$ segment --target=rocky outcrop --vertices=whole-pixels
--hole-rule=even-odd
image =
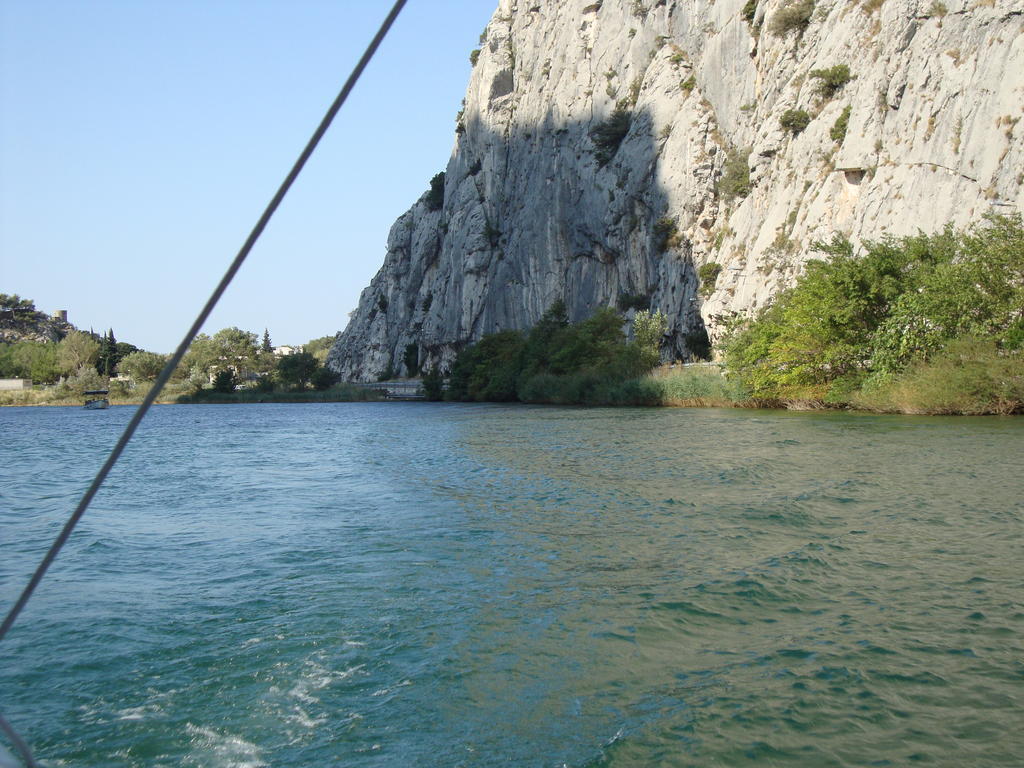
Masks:
[[[707,338],[719,338],[730,318],[759,309],[799,274],[816,241],[841,233],[857,241],[969,223],[988,213],[1024,212],[1024,13],[1018,0],[818,0],[675,0],[502,0],[482,39],[444,180],[444,197],[425,195],[392,226],[384,263],[331,352],[328,363],[348,379],[368,379],[389,368],[401,373],[406,350],[414,346],[421,362],[446,364],[463,344],[495,330],[530,327],[556,298],[564,299],[574,321],[605,305],[659,308],[670,318],[662,356],[684,359]]]
[[[76,330],[73,325],[58,317],[51,317],[37,310],[30,304],[22,307],[0,307],[0,343],[7,344],[26,342],[47,343],[60,341],[71,331]]]

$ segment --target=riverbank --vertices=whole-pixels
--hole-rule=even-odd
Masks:
[[[309,403],[378,401],[384,398],[380,392],[352,384],[339,384],[325,390],[276,391],[241,390],[232,392],[219,392],[212,390],[202,390],[196,393],[178,396],[173,402],[180,404],[240,404],[263,403]]]
[[[1024,361],[1015,355],[999,364],[967,359],[919,367],[871,388],[852,391],[841,398],[829,398],[824,392],[804,391],[789,397],[759,397],[752,395],[737,378],[726,376],[717,365],[663,366],[642,377],[620,379],[594,372],[584,372],[559,376],[546,374],[533,377],[517,399],[524,403],[562,405],[741,408],[790,410],[851,411],[915,415],[1011,415],[1024,413]]]
[[[854,411],[914,415],[1024,415],[1024,366],[1013,358],[1004,366],[960,364],[920,369],[867,391],[856,391],[840,401],[812,395],[777,398],[753,397],[739,382],[724,375],[718,365],[663,366],[640,378],[616,379],[594,373],[536,376],[519,401],[526,404],[571,405],[602,407],[722,408],[835,411]],[[210,389],[185,393],[173,389],[164,391],[155,401],[159,404],[234,404],[356,402],[385,400],[381,392],[355,384],[340,384],[325,390],[275,391],[240,390],[228,393]],[[82,396],[58,394],[51,389],[0,393],[0,406],[82,406]],[[139,405],[147,392],[140,388],[128,395],[110,395],[111,405]]]
[[[165,389],[156,399],[156,404],[196,404],[301,403],[376,401],[382,399],[381,393],[351,384],[340,384],[325,390],[273,391],[241,390],[228,393],[207,389],[195,392],[172,388]],[[85,400],[80,394],[60,392],[57,388],[0,392],[0,407],[53,406],[81,407]],[[108,399],[112,405],[140,405],[148,392],[148,387],[140,387],[129,392],[119,394],[112,390]]]

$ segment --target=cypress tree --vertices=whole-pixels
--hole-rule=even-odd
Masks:
[[[117,365],[119,361],[116,339],[112,327],[108,331],[107,350],[106,369],[105,376],[110,377],[115,375]]]

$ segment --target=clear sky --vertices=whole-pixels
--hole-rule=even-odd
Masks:
[[[0,291],[32,298],[40,310],[68,309],[70,321],[82,329],[113,330],[117,338],[156,352],[171,352],[249,232],[392,4],[385,0],[0,0]],[[497,5],[496,0],[410,0],[397,23],[204,330],[235,326],[260,333],[267,327],[275,344],[296,344],[343,329],[360,293],[383,262],[389,226],[429,187],[429,179],[446,165],[454,142],[455,119],[470,73],[468,57]]]

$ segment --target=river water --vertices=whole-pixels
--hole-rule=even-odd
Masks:
[[[1019,766],[1024,749],[1024,421],[716,410],[606,409],[371,403],[155,407],[1,650],[0,708],[48,766],[815,766]],[[64,408],[0,408],[0,597],[6,610],[133,411],[116,407],[104,412]]]

